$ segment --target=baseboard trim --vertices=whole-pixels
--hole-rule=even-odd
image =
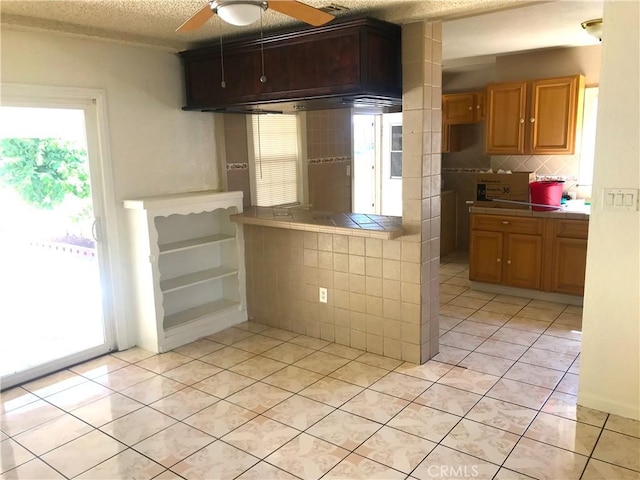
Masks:
[[[542,291],[512,287],[509,286],[470,281],[470,288],[474,290],[490,293],[535,299],[545,301],[579,306],[583,306],[583,297],[579,296]]]
[[[640,406],[637,404],[634,405],[621,403],[608,398],[604,398],[600,395],[586,392],[578,392],[578,405],[628,418],[640,421]]]

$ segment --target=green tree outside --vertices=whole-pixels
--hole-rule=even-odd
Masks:
[[[72,143],[53,138],[5,138],[0,141],[0,178],[8,185],[12,186],[25,202],[38,208],[45,209],[52,209],[63,202],[67,196],[83,199],[88,198],[90,194],[89,176],[87,169],[87,154],[85,150],[76,148]]]

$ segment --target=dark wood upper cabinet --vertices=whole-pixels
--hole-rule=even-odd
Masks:
[[[238,106],[253,106],[282,102],[299,102],[302,110],[308,101],[322,99],[347,107],[355,102],[384,104],[400,106],[402,93],[401,62],[401,27],[372,19],[360,19],[296,31],[266,35],[263,40],[257,39],[231,41],[223,44],[223,55],[225,88],[222,87],[222,65],[219,45],[180,52],[184,66],[186,89],[186,110],[215,110]],[[266,83],[259,82],[262,73],[261,42],[264,48],[264,72],[267,79]]]

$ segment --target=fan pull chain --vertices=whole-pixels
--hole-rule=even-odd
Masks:
[[[263,11],[264,11],[261,7],[260,14],[260,28],[261,50],[261,56],[262,70],[262,74],[260,78],[260,82],[262,83],[266,83],[267,81],[267,77],[265,76],[264,57],[264,51],[263,28]]]
[[[260,123],[260,114],[258,114],[257,117],[257,131],[258,151],[259,163],[260,179],[264,178],[263,177],[262,170],[262,165],[261,144]]]
[[[219,26],[220,36],[220,48],[221,70],[221,88],[226,88],[225,76],[224,65],[223,44],[222,21],[218,15]]]

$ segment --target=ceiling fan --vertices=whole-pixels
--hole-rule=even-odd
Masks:
[[[261,13],[266,10],[270,9],[314,26],[320,26],[332,20],[335,16],[296,0],[212,0],[181,25],[176,32],[191,32],[200,28],[211,18],[217,14],[224,21],[237,26],[243,26],[251,24],[260,19]]]

